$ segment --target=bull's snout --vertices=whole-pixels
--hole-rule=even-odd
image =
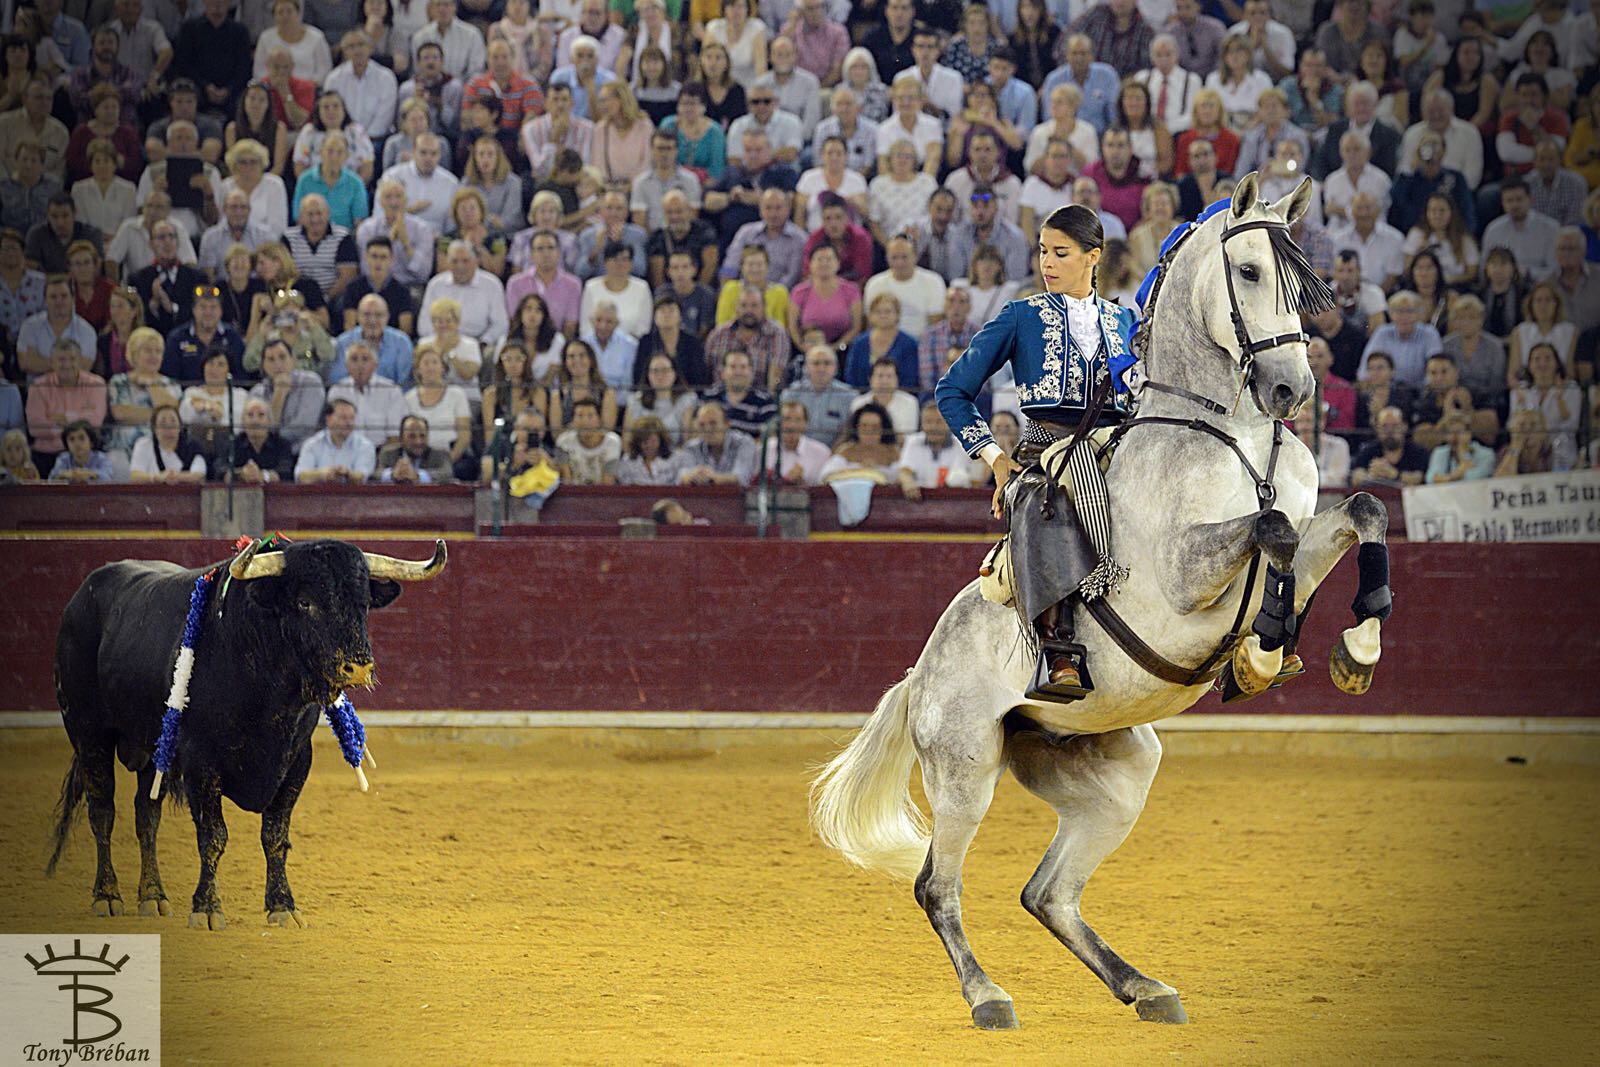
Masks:
[[[344,661],[340,668],[340,687],[360,686],[370,689],[375,685],[376,677],[376,670],[375,663],[369,659],[360,662]]]

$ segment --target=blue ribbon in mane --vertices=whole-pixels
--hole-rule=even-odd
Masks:
[[[1147,301],[1156,279],[1162,269],[1161,262],[1172,247],[1193,229],[1203,224],[1222,209],[1231,204],[1231,199],[1221,199],[1208,206],[1194,221],[1174,229],[1163,242],[1159,251],[1156,265],[1147,272],[1137,292],[1136,301],[1141,311],[1148,313]]]

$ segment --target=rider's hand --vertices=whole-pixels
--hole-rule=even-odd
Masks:
[[[1022,468],[1008,455],[1003,453],[992,462],[996,488],[992,497],[991,512],[994,518],[1000,519],[1004,518],[1003,501],[1003,494],[1007,481]]]

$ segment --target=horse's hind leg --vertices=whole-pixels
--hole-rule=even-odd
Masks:
[[[989,978],[975,958],[964,931],[960,904],[962,861],[991,803],[995,786],[1004,766],[1004,734],[998,722],[977,724],[952,738],[947,719],[941,733],[918,747],[925,790],[932,811],[931,844],[924,866],[915,883],[915,895],[951,958],[975,1024],[984,1029],[1010,1029],[1019,1026],[1009,995]]]
[[[1022,905],[1093,971],[1120,1001],[1134,1005],[1143,1020],[1178,1023],[1188,1021],[1175,989],[1141,973],[1112,950],[1081,917],[1079,907],[1083,889],[1098,865],[1122,843],[1141,813],[1159,763],[1161,748],[1152,727],[1145,725],[1098,735],[1083,735],[1057,742],[1025,730],[1011,735],[1008,754],[1013,773],[1023,786],[1046,801],[1059,813],[1058,832],[1022,894]]]

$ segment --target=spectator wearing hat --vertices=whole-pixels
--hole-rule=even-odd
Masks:
[[[221,288],[207,282],[201,282],[194,287],[191,296],[192,319],[168,335],[161,373],[182,383],[192,383],[202,379],[204,363],[212,351],[221,350],[227,355],[230,374],[236,377],[246,377],[242,359],[245,346],[244,340],[233,326],[222,321]]]

